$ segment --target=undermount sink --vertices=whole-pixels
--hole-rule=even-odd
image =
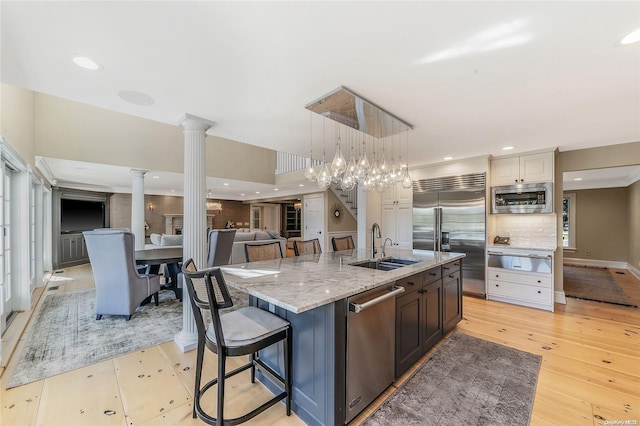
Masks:
[[[420,262],[420,260],[403,258],[393,257],[380,258],[382,259],[368,260],[350,264],[353,266],[363,267],[371,269],[375,269],[387,271],[393,270]]]

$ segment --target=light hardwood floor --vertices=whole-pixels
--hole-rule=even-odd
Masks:
[[[531,421],[531,425],[604,425],[616,420],[640,422],[640,310],[596,302],[568,299],[566,305],[557,305],[554,313],[495,302],[464,297],[464,320],[458,325],[457,331],[515,348],[542,355],[543,360],[537,386]],[[172,341],[154,347],[9,390],[5,389],[17,356],[13,357],[1,377],[0,406],[2,410],[0,422],[3,426],[18,425],[178,425],[201,424],[191,417],[193,376],[195,360],[194,351],[183,354]],[[268,398],[269,394],[260,384],[250,385],[247,372],[229,382],[226,410],[229,415],[242,412],[247,406]],[[48,294],[90,288],[94,286],[89,267],[66,268],[62,274],[54,274],[48,286],[58,286],[57,290],[44,290],[40,303]],[[294,415],[287,417],[283,405],[276,405],[247,424],[280,425],[296,425],[304,423]],[[640,303],[640,283],[628,273],[615,276],[623,289],[631,298]],[[416,370],[417,365],[377,399],[374,404],[352,423],[358,424]],[[215,355],[207,354],[205,375],[210,378],[216,375]],[[18,354],[29,328],[23,336],[12,336],[8,331],[3,338],[3,351],[7,340],[16,339]],[[15,321],[27,322],[29,315],[24,315]],[[422,359],[430,356],[434,349]]]

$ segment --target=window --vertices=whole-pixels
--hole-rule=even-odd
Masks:
[[[562,215],[563,225],[562,230],[563,248],[568,249],[576,249],[575,234],[576,236],[575,227],[575,218],[576,208],[575,193],[568,193],[563,196],[563,206]]]

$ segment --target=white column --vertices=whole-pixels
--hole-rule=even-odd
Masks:
[[[207,242],[206,227],[206,171],[205,152],[206,130],[212,126],[213,122],[187,114],[178,122],[183,128],[185,146],[184,153],[184,190],[183,235],[183,260],[193,259],[197,267],[201,269],[206,267],[206,246]],[[185,352],[197,348],[197,331],[187,289],[183,282],[183,328],[175,337],[176,344]]]
[[[145,212],[144,203],[144,177],[148,170],[133,169],[131,170],[132,178],[132,193],[131,216],[131,231],[135,237],[135,250],[143,250],[145,246],[145,241],[144,216]]]

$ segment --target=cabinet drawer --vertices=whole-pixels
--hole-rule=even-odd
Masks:
[[[442,271],[440,267],[436,267],[426,271],[423,273],[425,276],[424,283],[427,284],[431,283],[438,280],[442,278]]]
[[[442,265],[442,275],[445,276],[454,272],[460,270],[461,263],[460,259],[452,262]]]
[[[402,294],[405,295],[414,291],[421,289],[425,281],[425,271],[396,281],[396,285],[401,286],[405,288],[405,293]]]
[[[531,302],[547,303],[551,300],[552,294],[552,290],[548,288],[524,284],[509,282],[498,281],[490,279],[488,282],[488,287],[487,291],[489,295],[493,295],[506,297],[523,300]]]
[[[444,271],[442,279],[443,279],[443,283],[447,283],[447,282],[460,279],[460,271],[458,270],[456,271],[450,272]]]
[[[515,283],[551,288],[552,284],[552,279],[551,275],[545,274],[526,273],[510,271],[498,268],[490,268],[488,270],[488,279],[492,280],[505,281]]]

